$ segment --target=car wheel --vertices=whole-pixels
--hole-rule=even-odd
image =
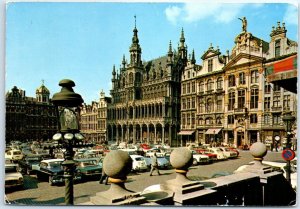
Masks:
[[[193,165],[197,165],[198,163],[197,159],[194,158],[193,161]]]
[[[51,176],[49,176],[49,185],[52,186],[53,186],[53,177]]]

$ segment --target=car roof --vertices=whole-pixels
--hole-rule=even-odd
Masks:
[[[64,161],[64,159],[46,159],[48,160],[43,160],[40,162],[47,162],[47,163],[51,162]]]

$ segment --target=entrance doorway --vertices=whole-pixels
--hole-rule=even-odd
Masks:
[[[243,145],[244,141],[244,132],[237,132],[237,147],[238,147],[242,145]]]

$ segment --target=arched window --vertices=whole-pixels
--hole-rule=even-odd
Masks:
[[[229,81],[228,86],[231,87],[235,86],[235,76],[233,75],[229,75],[228,80]]]
[[[223,81],[222,77],[219,77],[217,80],[217,89],[223,89]]]

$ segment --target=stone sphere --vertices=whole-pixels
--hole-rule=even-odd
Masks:
[[[110,177],[117,179],[126,179],[127,176],[130,172],[132,168],[132,160],[128,153],[124,151],[120,150],[112,150],[106,155],[103,161],[103,168],[105,173]]]
[[[258,158],[262,158],[267,154],[267,150],[266,145],[261,142],[256,142],[252,144],[250,148],[250,153],[251,153],[253,157]]]
[[[186,170],[191,166],[193,161],[193,157],[192,153],[188,148],[182,147],[181,148],[177,148],[174,150],[172,152],[170,156],[170,162],[172,166],[176,169]]]

